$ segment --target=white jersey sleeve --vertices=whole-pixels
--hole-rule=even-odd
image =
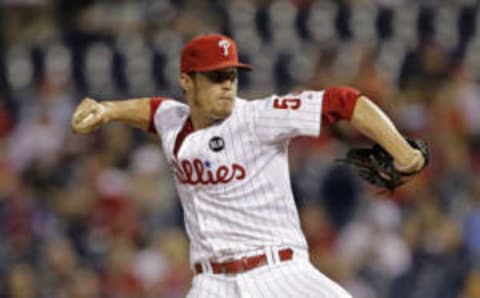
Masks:
[[[289,94],[282,96],[275,96],[262,100],[256,101],[253,110],[253,128],[262,142],[271,143],[282,142],[297,136],[320,136],[323,91],[304,91],[296,94]]]
[[[156,133],[159,135],[178,128],[178,126],[185,116],[188,115],[188,106],[174,99],[162,98],[155,106],[152,112],[151,117],[151,124],[152,128],[151,131]]]

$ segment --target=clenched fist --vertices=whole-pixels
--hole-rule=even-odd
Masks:
[[[84,98],[74,111],[71,122],[71,126],[73,131],[77,133],[87,133],[91,132],[96,129],[101,125],[109,121],[107,114],[108,108],[95,100],[90,98]]]

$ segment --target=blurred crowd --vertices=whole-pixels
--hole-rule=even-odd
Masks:
[[[232,36],[239,44],[242,59],[256,67],[253,72],[240,75],[240,95],[250,99],[302,89],[321,89],[339,84],[356,87],[382,107],[405,135],[428,140],[432,153],[429,169],[393,194],[383,193],[362,183],[351,170],[333,162],[352,147],[372,144],[344,123],[323,129],[320,139],[299,138],[291,144],[290,161],[292,184],[314,265],[359,298],[450,298],[480,298],[480,116],[480,18],[478,1],[362,0],[355,1],[303,0],[178,0],[84,0],[2,0],[0,6],[0,297],[23,298],[105,298],[184,297],[192,277],[188,257],[188,243],[183,228],[182,211],[157,137],[113,123],[90,135],[73,135],[68,124],[75,105],[86,95],[102,100],[159,95],[183,99],[178,84],[179,53],[184,42],[199,33],[221,32]]]

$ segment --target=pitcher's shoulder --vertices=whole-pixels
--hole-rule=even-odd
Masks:
[[[157,113],[164,114],[172,114],[172,116],[176,114],[181,117],[185,116],[184,115],[189,113],[189,106],[186,104],[175,99],[171,98],[165,98],[165,99],[161,104],[158,109]]]
[[[165,109],[188,109],[188,105],[176,99],[167,97],[163,99],[162,106],[164,106]]]
[[[177,100],[169,98],[166,98],[158,107],[154,114],[154,122],[156,126],[157,130],[163,131],[174,128],[181,125],[188,116],[190,111],[188,105],[185,104]]]

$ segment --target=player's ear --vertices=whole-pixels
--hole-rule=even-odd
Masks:
[[[180,85],[185,92],[191,89],[193,85],[193,77],[189,74],[185,73],[181,73],[179,80],[180,80]]]

